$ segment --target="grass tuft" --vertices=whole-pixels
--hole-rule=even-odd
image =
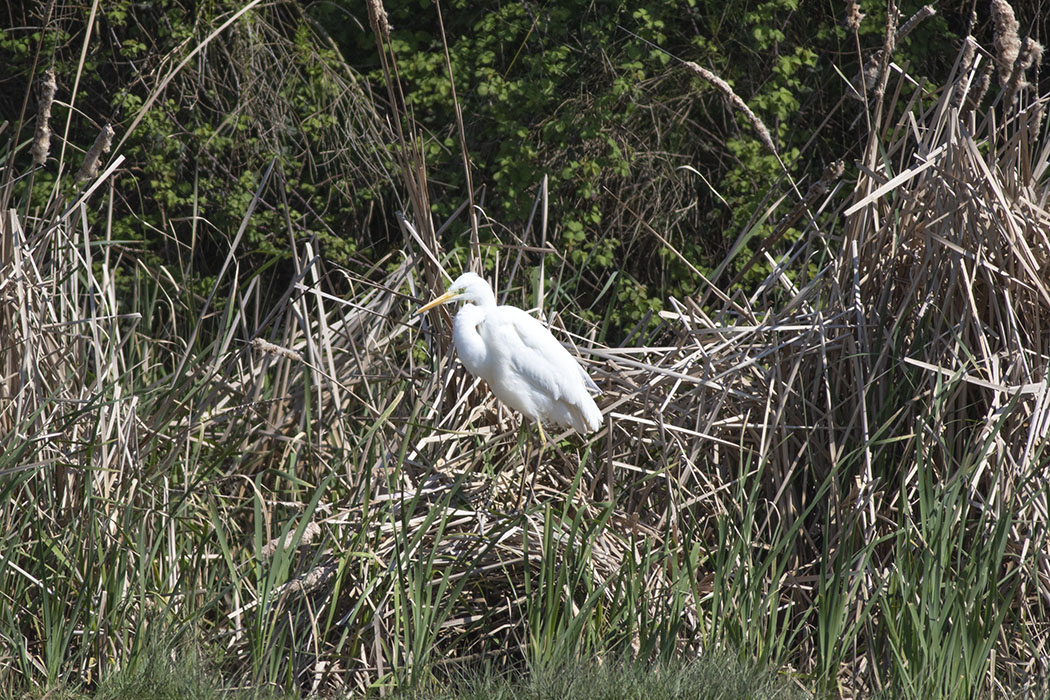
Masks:
[[[562,698],[573,700],[799,700],[812,697],[789,679],[747,668],[728,656],[716,653],[702,656],[687,664],[643,664],[611,662],[578,666],[552,668],[532,674],[523,680],[488,674],[463,677],[443,688],[416,691],[393,695],[399,700],[539,700]]]

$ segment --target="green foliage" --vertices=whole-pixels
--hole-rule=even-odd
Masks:
[[[670,6],[632,7],[628,2],[600,7],[578,0],[534,8],[521,4],[463,5],[455,2],[444,11],[452,68],[467,127],[468,145],[476,171],[475,182],[491,186],[488,209],[505,225],[519,230],[527,220],[541,175],[548,175],[551,195],[552,239],[575,266],[603,277],[618,269],[630,273],[619,277],[620,302],[612,312],[614,325],[634,324],[654,304],[644,293],[646,276],[624,252],[624,239],[614,231],[610,212],[621,208],[607,192],[619,190],[639,176],[634,137],[646,98],[643,85],[665,71],[672,60],[666,52],[626,38],[621,26],[630,27],[658,46],[668,43],[667,25],[675,15]],[[432,193],[436,215],[446,217],[463,199],[464,180],[455,135],[449,128],[455,123],[448,73],[439,36],[432,29],[436,17],[431,7],[388,6],[394,28],[392,47],[413,115],[433,136],[426,144],[427,167],[442,190]],[[354,63],[375,65],[374,47],[333,29]],[[451,248],[466,246],[466,232],[459,232],[446,244]],[[333,26],[322,6],[317,8],[322,25]],[[381,82],[380,73],[372,72],[371,79]]]
[[[106,3],[101,9],[82,63],[77,61],[90,7],[81,8],[62,27],[41,32],[4,31],[0,37],[0,61],[23,68],[21,85],[6,84],[20,92],[29,84],[28,63],[39,49],[38,77],[49,65],[56,70],[59,104],[69,99],[70,86],[80,81],[68,140],[90,144],[102,123],[112,122],[127,174],[114,182],[118,196],[109,212],[87,211],[91,222],[106,219],[129,264],[169,270],[173,277],[201,294],[208,294],[240,225],[245,224],[237,260],[252,267],[270,266],[276,281],[291,274],[289,239],[314,240],[331,260],[348,261],[355,252],[374,243],[369,228],[386,156],[380,148],[332,155],[334,137],[351,148],[362,120],[351,118],[368,104],[355,98],[354,76],[345,74],[337,53],[316,40],[307,20],[290,5],[254,10],[216,37],[193,60],[181,65],[221,21],[244,5],[225,1],[189,5],[179,0],[159,0],[147,9],[129,2]],[[32,180],[34,192],[19,192],[42,211],[52,190],[59,155],[53,147],[51,161]],[[259,192],[263,173],[274,163],[287,196],[278,199],[272,187]],[[279,75],[261,68],[259,53],[282,54],[287,71]],[[63,164],[63,188],[70,193],[78,187],[69,178],[79,163]],[[0,118],[18,123],[17,103],[6,102]],[[258,192],[264,202],[255,216],[244,218]],[[64,124],[67,115],[56,104],[52,124]],[[151,92],[158,84],[166,86],[161,94]],[[216,298],[217,309],[227,302]]]
[[[575,292],[597,302],[608,278],[616,279],[617,303],[607,319],[613,328],[624,332],[660,304],[652,286],[679,297],[695,292],[698,282],[689,267],[644,233],[643,222],[658,231],[696,268],[711,271],[734,239],[747,231],[756,242],[765,239],[781,212],[765,213],[767,192],[790,192],[790,182],[817,176],[827,162],[855,146],[848,109],[821,130],[825,115],[847,88],[836,69],[851,73],[862,65],[836,5],[801,5],[796,1],[665,4],[634,0],[604,5],[575,0],[538,6],[510,3],[449,3],[442,12],[476,185],[487,186],[487,211],[507,227],[520,232],[528,218],[541,175],[549,176],[552,242],[575,266],[592,276]],[[412,116],[429,134],[425,147],[436,216],[444,218],[464,200],[464,181],[447,67],[433,7],[410,5],[387,6],[393,31],[391,44]],[[769,127],[780,152],[776,156],[764,148],[743,116],[727,108],[718,92],[686,74],[676,58],[708,65],[727,81]],[[341,18],[361,8],[318,5],[312,10],[356,66],[377,66],[374,41]],[[865,6],[861,37],[865,52],[880,48],[885,8]],[[943,47],[948,33],[942,24],[924,34],[932,47]],[[444,241],[448,249],[465,248],[468,234],[461,226]],[[769,266],[760,262],[742,282],[749,288],[764,277]],[[683,165],[703,173],[713,190],[682,172]],[[774,256],[798,239],[792,232],[772,252]],[[368,74],[379,92],[383,77],[377,68]],[[748,246],[736,260],[743,263],[754,249]],[[925,60],[932,48],[913,57]]]
[[[850,144],[848,114],[818,133],[817,126],[844,86],[834,66],[849,74],[860,64],[836,6],[800,6],[794,1],[668,4],[634,0],[599,6],[577,0],[534,7],[524,4],[450,3],[443,11],[452,63],[477,185],[486,186],[486,211],[514,232],[523,230],[542,173],[550,176],[550,239],[586,275],[576,294],[596,303],[612,277],[619,297],[608,318],[611,330],[625,331],[661,304],[656,289],[677,296],[690,295],[699,283],[687,265],[644,232],[643,222],[658,231],[695,267],[710,272],[730,244],[762,213],[764,194],[816,173]],[[241,251],[261,262],[287,259],[287,236],[316,237],[331,260],[348,261],[360,250],[393,248],[375,207],[400,195],[383,173],[394,172],[385,149],[363,149],[337,136],[346,123],[333,108],[348,92],[332,71],[340,57],[316,39],[305,18],[283,8],[250,13],[214,42],[201,60],[189,63],[125,142],[122,152],[141,176],[119,185],[127,203],[115,211],[115,228],[135,258],[150,266],[169,265],[196,281],[214,272],[272,158],[293,197],[268,204],[247,222]],[[136,75],[168,68],[158,57],[179,61],[204,29],[240,6],[223,0],[191,11],[178,0],[163,0],[149,13],[139,13],[132,2],[107,3],[87,54],[79,108],[99,122],[129,125],[148,97]],[[412,117],[423,127],[435,217],[445,219],[466,197],[450,84],[433,6],[391,5],[392,47]],[[362,18],[360,5],[316,4],[309,12],[335,38],[352,65],[367,70],[373,94],[383,94],[373,38],[346,15]],[[780,159],[765,151],[744,119],[727,108],[720,94],[684,73],[675,58],[698,61],[723,76],[771,129]],[[255,35],[278,36],[288,73],[272,82],[253,59]],[[926,44],[909,41],[901,51],[927,61],[944,42],[945,25],[932,23],[919,29]],[[62,62],[60,47],[74,45],[70,35],[51,30],[43,54],[58,53],[61,86],[72,83],[75,53]],[[885,8],[867,5],[860,35],[865,51],[879,47]],[[6,33],[1,41],[13,65],[24,65],[36,35]],[[240,86],[238,96],[222,90],[219,75],[227,68]],[[468,236],[462,227],[450,231],[446,248],[463,248]],[[90,141],[95,127],[74,121],[75,141]],[[777,212],[749,234],[757,242],[770,232]],[[767,270],[763,262],[743,282],[752,286]],[[695,167],[714,188],[680,170]],[[806,164],[800,165],[801,148],[808,145]],[[786,236],[774,256],[796,237]],[[184,259],[192,241],[195,259]]]

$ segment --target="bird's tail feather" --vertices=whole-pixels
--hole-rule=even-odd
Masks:
[[[596,431],[602,426],[603,420],[603,416],[594,401],[587,396],[587,400],[580,402],[580,405],[568,404],[569,411],[572,417],[573,428],[580,434],[585,434]]]

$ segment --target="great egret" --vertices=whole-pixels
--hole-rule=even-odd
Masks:
[[[541,322],[521,309],[509,305],[498,306],[490,284],[474,272],[465,272],[452,283],[446,292],[418,310],[419,315],[442,304],[458,301],[466,302],[454,317],[453,338],[460,360],[471,374],[484,380],[499,400],[539,424],[541,435],[543,422],[570,427],[583,434],[600,429],[603,416],[589,393],[600,391],[587,373]]]

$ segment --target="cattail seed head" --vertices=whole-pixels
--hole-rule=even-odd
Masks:
[[[1026,75],[1027,70],[1041,61],[1043,49],[1042,45],[1027,36],[1023,41],[1007,83],[1003,91],[1004,95],[1003,102],[1009,107],[1015,106],[1021,91],[1029,86]]]
[[[912,15],[907,22],[896,31],[895,36],[895,43],[899,43],[906,37],[924,20],[936,14],[936,10],[930,5],[925,5]]]
[[[847,4],[844,25],[848,30],[855,32],[859,30],[862,21],[866,15],[862,13],[856,0],[850,0]]]
[[[1032,108],[1032,115],[1030,121],[1030,133],[1035,134],[1039,134],[1041,129],[1042,122],[1044,114],[1043,103],[1038,101]]]
[[[34,167],[42,166],[46,160],[50,147],[51,130],[49,125],[51,108],[53,103],[56,90],[56,79],[53,69],[48,69],[45,73],[44,78],[40,85],[35,133],[31,153]]]
[[[997,53],[997,66],[1001,86],[1006,86],[1009,81],[1021,47],[1021,42],[1018,35],[1019,26],[1012,8],[1007,0],[991,0],[991,12],[994,24],[994,43]]]
[[[968,112],[973,112],[979,106],[985,95],[990,85],[992,69],[991,64],[986,64],[984,69],[971,88],[965,102],[964,110]]]
[[[106,124],[102,129],[85,156],[82,166],[78,171],[75,177],[76,181],[79,182],[93,178],[97,175],[100,162],[102,155],[109,152],[114,134],[114,131],[110,124]]]
[[[374,30],[380,31],[383,36],[388,38],[391,32],[391,28],[387,14],[381,0],[368,0],[369,13],[372,20]]]
[[[252,346],[261,351],[264,352],[300,362],[303,361],[302,355],[296,351],[276,345],[257,337],[252,342]]]
[[[965,40],[959,63],[958,79],[954,87],[954,91],[951,102],[952,106],[957,109],[961,107],[964,95],[966,94],[970,85],[970,79],[976,53],[976,43],[971,36],[967,36]]]
[[[848,93],[853,97],[863,102],[865,97],[876,85],[878,80],[881,52],[880,53],[870,56],[861,70],[853,80],[854,92]]]
[[[769,130],[763,122],[733,90],[731,86],[720,77],[708,70],[691,61],[685,61],[684,65],[699,75],[721,92],[736,109],[744,114],[761,141],[771,153],[777,154],[777,150]]]
[[[1029,37],[1025,41],[1024,46],[1018,59],[1021,65],[1021,69],[1025,71],[1029,70],[1033,66],[1039,66],[1042,60],[1044,49],[1043,45]]]

